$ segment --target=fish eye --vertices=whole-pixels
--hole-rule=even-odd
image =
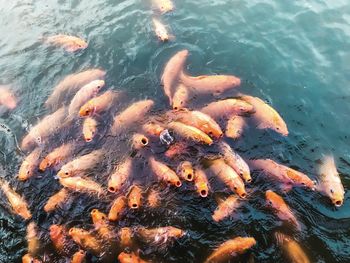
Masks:
[[[97,86],[98,89],[100,89],[100,86]]]
[[[89,114],[89,110],[86,110],[85,113],[88,114]]]
[[[332,190],[331,188],[330,191],[333,195],[334,191],[333,188]]]
[[[237,187],[234,187],[234,190],[237,190]]]
[[[305,186],[305,184],[306,183],[302,182],[302,185]]]
[[[65,175],[69,175],[69,173],[67,172],[65,172]]]
[[[28,170],[27,169],[26,174],[29,175],[30,171]]]
[[[280,130],[280,128],[278,127],[275,129]]]

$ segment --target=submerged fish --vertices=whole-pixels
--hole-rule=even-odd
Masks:
[[[108,215],[108,219],[111,221],[117,221],[120,219],[121,215],[125,209],[127,205],[127,198],[124,196],[120,196],[114,200],[111,207]]]
[[[334,205],[338,207],[342,205],[344,200],[344,196],[345,192],[338,172],[336,166],[335,161],[333,156],[325,156],[322,161],[322,163],[319,168],[319,183],[317,186],[317,190],[319,191],[330,199]]]
[[[30,130],[26,136],[22,139],[21,148],[26,151],[38,144],[40,147],[43,142],[51,135],[58,131],[62,125],[63,122],[66,117],[66,108],[62,107],[53,113],[45,117],[34,126]]]
[[[162,42],[168,41],[173,38],[168,32],[166,27],[161,21],[156,18],[152,18],[154,30],[156,34],[159,39],[159,40],[164,41]]]
[[[174,5],[171,0],[152,0],[153,3],[158,10],[163,14],[171,11],[174,10]]]
[[[41,162],[39,166],[39,170],[43,172],[47,169],[51,167],[54,167],[66,161],[72,155],[75,148],[75,144],[73,142],[69,142],[69,143],[64,144],[56,148],[44,158]]]
[[[214,95],[222,93],[232,88],[238,87],[241,83],[240,79],[234,76],[228,75],[214,75],[210,76],[206,75],[194,77],[186,74],[181,74],[180,78],[182,83],[186,86],[192,88],[194,93],[199,94],[214,94]]]
[[[262,100],[259,98],[246,95],[243,95],[241,98],[249,103],[254,106],[254,110],[255,110],[254,114],[252,115],[257,124],[257,128],[260,129],[270,129],[284,136],[287,136],[289,132],[286,124],[278,112]]]
[[[188,50],[183,50],[178,52],[172,57],[170,59],[167,63],[164,69],[161,80],[162,82],[165,95],[168,97],[170,105],[173,105],[172,100],[175,87],[177,85],[179,76],[183,69],[187,58],[189,53]]]
[[[306,175],[293,169],[278,163],[270,159],[259,159],[257,160],[250,160],[250,165],[256,170],[262,170],[270,178],[277,181],[282,183],[282,188],[287,191],[293,186],[300,186],[305,187],[309,189],[314,190],[316,184]]]
[[[249,249],[256,244],[256,240],[254,238],[250,237],[237,237],[235,238],[227,241],[223,243],[218,247],[217,247],[211,255],[206,259],[205,263],[213,263],[226,262],[232,258],[247,251]]]
[[[144,101],[139,101],[134,103],[123,111],[115,116],[110,131],[111,129],[111,134],[114,136],[119,135],[124,131],[134,125],[143,120],[146,114],[150,111],[154,104],[154,100],[142,100]]]
[[[70,242],[66,228],[63,226],[54,224],[50,226],[49,231],[50,238],[52,243],[58,254],[60,254],[66,256],[69,254],[70,248]]]
[[[62,103],[63,99],[67,98],[67,95],[71,95],[73,93],[77,92],[80,88],[94,80],[101,79],[101,80],[105,78],[106,72],[100,69],[90,69],[77,73],[71,74],[67,76],[55,86],[52,93],[46,101],[45,105],[50,108],[57,108]]]
[[[175,172],[162,162],[156,161],[154,157],[150,157],[149,159],[149,163],[150,167],[153,172],[157,177],[157,178],[177,187],[181,187],[182,184],[179,178],[176,174]]]
[[[76,243],[81,247],[89,251],[90,251],[96,255],[99,255],[103,250],[103,245],[99,239],[98,239],[94,236],[88,231],[80,228],[76,228],[74,227],[69,230],[69,235],[74,241]]]
[[[151,189],[148,194],[147,199],[147,203],[149,207],[154,208],[158,207],[160,204],[161,196],[160,198],[160,193],[157,191],[153,189]]]
[[[28,224],[27,229],[26,239],[27,239],[28,248],[27,250],[30,255],[37,255],[38,252],[40,248],[40,242],[37,230],[37,226],[35,222],[34,223],[33,221]]]
[[[126,159],[115,168],[115,170],[110,177],[108,181],[108,191],[114,193],[114,192],[118,192],[124,185],[128,179],[131,175],[132,169],[132,165],[133,161],[130,157]]]
[[[245,128],[247,125],[244,117],[237,115],[229,118],[229,119],[227,122],[225,132],[226,137],[234,139],[237,139],[241,137]]]
[[[212,216],[212,217],[215,222],[218,222],[226,218],[231,215],[232,215],[239,205],[239,199],[237,196],[233,195],[232,195],[227,198],[219,203],[217,208],[214,212]]]
[[[118,255],[118,259],[120,263],[146,263],[148,262],[142,259],[134,253],[133,252],[129,253],[123,252]]]
[[[87,142],[91,142],[96,134],[97,129],[97,125],[98,125],[96,120],[90,117],[89,117],[85,119],[83,123],[83,130],[82,128],[84,140]]]
[[[89,179],[76,176],[77,177],[73,177],[61,178],[59,180],[61,184],[61,185],[74,191],[81,192],[94,193],[98,195],[102,195],[104,192],[103,188],[97,183],[96,182]]]
[[[203,107],[200,111],[208,115],[215,120],[219,120],[224,119],[226,120],[230,118],[234,115],[239,115],[243,114],[252,113],[254,112],[254,107],[249,103],[243,100],[237,99],[224,99],[226,100],[221,100],[209,103],[207,106]]]
[[[12,189],[8,183],[2,180],[0,180],[0,187],[2,191],[3,191],[9,202],[14,212],[15,213],[20,216],[24,219],[27,220],[31,218],[32,216],[27,203],[21,196]]]
[[[60,191],[50,197],[46,203],[44,207],[44,211],[48,213],[53,211],[59,206],[65,202],[69,197],[69,193],[66,188],[62,188]]]
[[[282,233],[276,231],[275,236],[278,245],[282,248],[283,252],[292,263],[309,263],[311,262],[306,254],[299,244],[294,240],[290,237]]]
[[[84,250],[80,250],[76,252],[75,252],[72,257],[71,259],[71,263],[81,263],[85,262],[86,258],[86,252]]]
[[[17,105],[17,99],[14,94],[11,90],[12,89],[10,85],[0,85],[0,105],[2,105],[11,110],[13,110]]]
[[[136,231],[137,236],[143,241],[147,243],[149,243],[163,245],[167,243],[171,242],[176,239],[178,239],[184,236],[186,232],[181,229],[175,227],[169,226],[166,227],[150,228],[150,229],[142,227],[137,228]]]
[[[41,263],[42,261],[38,259],[33,257],[33,256],[28,253],[29,254],[25,254],[22,258],[22,263]]]
[[[58,35],[51,36],[44,38],[44,42],[48,44],[58,46],[64,48],[66,51],[71,52],[76,52],[76,51],[85,49],[88,47],[88,43],[84,40],[78,37],[67,35],[62,34],[58,34]]]
[[[267,190],[265,194],[266,199],[268,207],[273,210],[277,217],[283,221],[287,221],[291,223],[299,230],[301,229],[300,225],[298,221],[293,213],[289,207],[285,202],[281,196],[270,190]]]
[[[104,154],[103,150],[95,150],[91,152],[91,153],[83,155],[73,160],[62,166],[60,170],[57,174],[60,178],[70,177],[78,175],[80,175],[86,171],[87,170],[91,169],[97,165]]]

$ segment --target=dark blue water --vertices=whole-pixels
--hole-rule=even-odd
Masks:
[[[35,220],[39,225],[45,258],[53,262],[65,262],[53,250],[47,236],[49,224],[56,223],[91,228],[90,211],[96,207],[105,212],[112,198],[104,200],[77,194],[65,208],[54,214],[47,215],[41,210],[47,198],[60,188],[52,174],[34,178],[25,183],[19,183],[15,177],[23,157],[16,149],[15,136],[19,141],[30,126],[47,113],[43,105],[55,85],[67,74],[96,66],[107,70],[107,88],[126,90],[130,101],[147,98],[155,99],[158,109],[165,109],[167,101],[160,85],[160,77],[165,63],[177,50],[188,49],[190,53],[186,68],[192,75],[215,74],[235,74],[243,79],[240,91],[262,98],[278,110],[288,124],[290,135],[285,139],[273,133],[249,129],[239,141],[228,141],[245,158],[270,158],[299,169],[316,180],[316,166],[323,153],[333,152],[346,190],[350,185],[349,117],[350,105],[349,77],[350,65],[350,3],[342,0],[332,1],[239,1],[229,0],[175,1],[176,11],[162,16],[162,20],[170,26],[177,39],[165,44],[158,42],[152,30],[151,19],[154,13],[147,0],[107,1],[98,0],[82,1],[0,1],[0,83],[11,84],[20,101],[19,105],[13,112],[3,112],[0,120],[12,129],[14,136],[0,133],[2,155],[0,161],[4,170],[3,175],[18,192],[24,195],[30,204]],[[239,219],[231,219],[215,225],[210,217],[216,205],[212,196],[204,200],[196,197],[190,186],[186,185],[178,190],[168,189],[162,200],[163,208],[153,213],[145,209],[137,213],[130,213],[118,224],[122,226],[157,226],[172,225],[185,229],[188,235],[164,251],[145,246],[141,247],[144,257],[159,262],[202,262],[215,246],[228,239],[239,235],[256,237],[257,245],[251,250],[256,262],[286,262],[270,234],[280,227],[278,220],[262,207],[264,184],[256,183],[249,187],[250,198],[239,210]],[[305,248],[312,262],[350,262],[350,205],[348,192],[341,208],[335,209],[320,195],[297,189],[286,196],[286,200],[304,226],[302,232],[293,234]],[[18,262],[26,252],[25,231],[26,223],[11,213],[6,202],[0,202],[0,262]],[[73,54],[42,44],[40,37],[58,33],[78,35],[89,41],[87,50]],[[101,168],[101,183],[105,184],[109,172]],[[110,155],[123,156],[123,151],[110,150]],[[144,159],[139,158],[141,171]]]

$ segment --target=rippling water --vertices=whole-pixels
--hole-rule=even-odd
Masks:
[[[0,132],[2,154],[0,161],[4,169],[3,176],[30,201],[35,220],[39,225],[44,243],[48,240],[47,229],[53,223],[91,227],[90,210],[97,207],[104,211],[110,200],[97,200],[93,197],[78,195],[63,209],[47,216],[42,210],[45,201],[60,187],[52,174],[34,178],[25,183],[18,183],[15,177],[23,157],[17,149],[15,138],[21,139],[31,125],[47,113],[43,104],[55,85],[67,74],[93,67],[104,68],[107,72],[107,87],[113,89],[121,89],[128,92],[130,100],[149,98],[155,99],[159,108],[167,108],[167,102],[160,85],[160,77],[164,64],[176,51],[186,48],[191,52],[186,68],[192,75],[213,74],[235,74],[243,79],[241,91],[263,98],[279,111],[289,126],[290,134],[286,139],[272,133],[251,129],[237,142],[229,141],[245,158],[260,157],[271,158],[299,169],[315,179],[315,168],[323,152],[333,152],[345,187],[350,187],[349,115],[350,107],[349,75],[350,69],[350,3],[344,0],[294,1],[223,0],[175,1],[176,11],[162,16],[163,21],[169,25],[177,40],[164,44],[157,41],[151,26],[152,11],[148,0],[104,1],[100,0],[80,1],[10,1],[0,0],[0,69],[0,83],[12,83],[21,103],[15,110],[1,114],[1,121],[12,129],[13,135]],[[214,247],[229,238],[240,235],[254,236],[258,243],[252,250],[256,262],[285,262],[271,234],[279,225],[278,221],[261,206],[265,187],[257,180],[248,189],[250,198],[239,210],[240,218],[227,220],[219,224],[212,223],[211,214],[216,206],[213,198],[199,199],[187,185],[177,190],[171,189],[164,197],[162,210],[155,212],[144,210],[126,215],[120,224],[124,226],[137,225],[151,226],[172,225],[185,229],[188,235],[163,252],[153,247],[141,247],[146,258],[164,262],[202,262]],[[346,193],[344,205],[338,209],[332,208],[324,197],[302,190],[294,190],[286,199],[304,226],[302,232],[294,236],[304,245],[313,262],[350,262],[350,194]],[[26,249],[24,222],[10,213],[5,201],[0,206],[0,262],[19,262]],[[58,33],[66,33],[80,36],[88,40],[90,46],[82,52],[72,54],[42,44],[40,37]],[[47,244],[45,255],[52,262],[62,262]],[[110,151],[119,155],[121,150]]]

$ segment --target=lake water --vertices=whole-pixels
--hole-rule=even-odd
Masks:
[[[98,200],[94,197],[77,194],[72,202],[55,213],[47,215],[42,209],[48,197],[60,188],[52,173],[37,176],[25,183],[17,182],[16,175],[23,156],[16,146],[14,137],[21,141],[29,126],[48,113],[43,104],[56,84],[67,74],[95,67],[107,70],[107,88],[126,90],[131,101],[147,98],[154,99],[159,110],[169,107],[159,80],[165,63],[177,51],[187,48],[190,52],[186,67],[192,75],[215,74],[234,74],[243,80],[239,91],[259,97],[271,104],[283,116],[291,134],[286,138],[270,132],[249,129],[240,140],[228,142],[245,158],[270,158],[303,171],[313,179],[317,179],[316,168],[323,153],[333,152],[345,189],[350,188],[350,130],[348,125],[350,108],[350,2],[345,0],[276,1],[270,0],[228,0],[174,1],[177,10],[161,16],[163,22],[169,25],[176,39],[167,43],[160,43],[154,35],[151,23],[154,13],[148,0],[32,1],[28,0],[0,1],[0,69],[0,84],[12,83],[20,102],[15,111],[2,113],[0,120],[11,128],[14,136],[0,132],[2,154],[0,158],[4,171],[2,176],[28,200],[35,220],[40,228],[43,250],[40,255],[50,262],[66,262],[53,251],[48,238],[48,227],[53,223],[91,228],[90,212],[94,207],[106,212],[111,199]],[[205,199],[198,198],[188,183],[179,189],[168,188],[162,199],[163,205],[159,211],[150,211],[146,208],[138,212],[129,212],[117,226],[161,226],[172,225],[186,230],[186,236],[163,251],[154,246],[141,246],[141,255],[156,262],[202,262],[219,243],[238,235],[255,237],[258,243],[250,252],[257,262],[286,262],[273,238],[273,231],[281,228],[277,219],[264,209],[263,191],[267,189],[261,181],[256,180],[248,188],[249,198],[238,211],[239,216],[217,224],[210,219],[216,204],[212,195]],[[304,247],[312,262],[350,262],[350,194],[346,191],[344,206],[334,209],[325,197],[302,190],[293,190],[285,197],[303,226],[301,233],[291,233]],[[6,201],[0,202],[0,262],[18,262],[26,252],[25,230],[26,222],[11,214]],[[42,44],[40,38],[59,33],[63,33],[81,36],[89,42],[89,48],[73,54]],[[95,176],[106,186],[106,176]],[[102,261],[117,262],[116,255]],[[241,261],[246,263],[247,257],[241,257]],[[98,262],[97,258],[91,257],[91,261]],[[107,173],[101,167],[101,174]]]

